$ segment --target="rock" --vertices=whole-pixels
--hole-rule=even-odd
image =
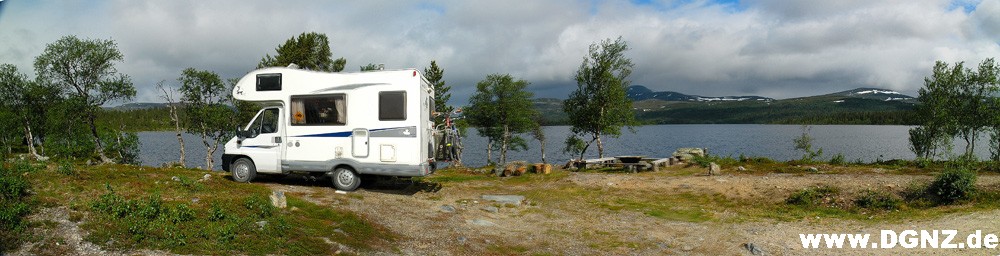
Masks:
[[[268,223],[267,221],[259,221],[257,223],[256,221],[256,225],[260,228],[258,229],[262,229],[265,228]]]
[[[452,206],[450,205],[444,205],[440,206],[440,211],[447,213],[453,213],[457,210]]]
[[[677,161],[688,161],[692,160],[695,156],[692,154],[688,154],[684,153],[680,154],[675,153],[673,156],[675,156],[673,157],[679,160]]]
[[[181,180],[179,177],[175,176],[174,175],[171,179],[174,181],[178,182],[182,181]]]
[[[282,208],[282,209],[287,207],[287,200],[285,196],[283,191],[272,191],[272,194],[270,195],[270,199],[273,206],[277,208]]]
[[[806,171],[810,172],[815,173],[819,171],[816,167],[810,167],[806,169],[808,170]]]
[[[460,244],[464,244],[467,240],[467,238],[463,236],[461,236],[457,238],[457,240]]]
[[[490,221],[481,219],[477,219],[473,220],[467,220],[467,223],[479,226],[495,226],[496,224]]]
[[[740,165],[737,169],[738,171],[743,172],[747,171],[747,169],[745,167],[741,166]]]
[[[757,256],[764,255],[764,253],[760,248],[756,246],[752,243],[746,243],[743,245],[745,249],[746,249],[753,255]]]
[[[678,148],[673,154],[674,157],[686,154],[689,155],[693,158],[695,156],[704,157],[706,154],[705,150],[701,148]]]
[[[481,199],[507,204],[512,204],[516,206],[520,206],[523,200],[525,199],[524,196],[516,195],[482,195]]]
[[[487,212],[494,213],[498,213],[499,211],[500,210],[496,207],[492,206],[486,206],[481,209]]]
[[[202,181],[206,181],[210,179],[211,178],[211,174],[207,174],[207,173],[202,177],[203,178],[199,180]]]
[[[197,203],[201,200],[200,199],[196,197],[191,199],[192,203]]]
[[[537,163],[539,164],[535,164],[533,169],[534,173],[539,174],[550,174],[551,172],[552,166],[549,164]]]
[[[712,176],[717,175],[721,175],[721,167],[717,164],[713,162],[709,164],[709,175]]]

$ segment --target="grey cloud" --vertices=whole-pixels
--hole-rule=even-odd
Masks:
[[[531,88],[539,97],[563,97],[576,86],[571,78],[591,43],[621,35],[633,48],[628,54],[636,65],[632,81],[659,90],[670,90],[703,95],[759,94],[770,97],[792,97],[870,86],[915,93],[935,60],[976,62],[984,58],[1000,55],[1000,0],[986,0],[970,13],[951,7],[952,3],[944,0],[920,1],[798,1],[750,0],[737,6],[701,1],[665,2],[640,6],[624,1],[559,0],[555,1],[343,1],[119,1],[90,3],[55,1],[10,1],[0,17],[0,62],[11,62],[30,72],[32,59],[49,43],[66,34],[115,40],[127,58],[118,69],[132,76],[140,92],[137,101],[159,101],[152,86],[161,79],[173,84],[182,69],[190,67],[215,71],[224,77],[239,77],[254,68],[259,59],[290,37],[311,30],[329,35],[334,56],[348,59],[347,71],[357,71],[360,65],[384,62],[388,68],[423,68],[436,59],[452,86],[454,104],[464,104],[477,82],[490,73],[508,73],[532,82]]]

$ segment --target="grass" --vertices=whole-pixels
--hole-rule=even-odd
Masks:
[[[29,192],[31,185],[25,176],[38,171],[39,168],[27,162],[19,161],[15,162],[6,162],[0,163],[0,253],[19,247],[28,238],[22,234],[29,228],[29,223],[24,218],[31,213],[36,205],[36,202]]]
[[[88,233],[84,240],[118,251],[141,248],[156,249],[182,254],[270,254],[301,255],[332,254],[341,244],[359,252],[377,249],[391,248],[398,235],[385,228],[351,212],[317,205],[286,194],[289,208],[280,209],[270,205],[270,190],[262,184],[236,183],[215,172],[208,180],[200,180],[207,172],[201,170],[170,168],[166,169],[120,165],[85,166],[77,165],[67,168],[65,164],[52,164],[41,170],[25,175],[35,189],[37,200],[47,207],[67,206],[69,218],[82,223],[81,228]]]

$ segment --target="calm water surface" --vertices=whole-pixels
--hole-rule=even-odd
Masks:
[[[619,138],[605,138],[605,156],[628,155],[640,155],[652,157],[666,157],[679,147],[695,147],[708,148],[710,154],[736,157],[740,155],[772,158],[776,160],[788,160],[800,158],[803,153],[793,149],[793,139],[801,135],[802,125],[750,125],[740,124],[726,125],[711,124],[707,125],[654,125],[637,127],[634,134],[625,129]],[[911,159],[916,156],[909,150],[908,133],[910,126],[840,125],[815,125],[809,132],[814,139],[813,148],[822,148],[824,153],[821,159],[828,159],[837,154],[843,154],[848,161],[862,160],[868,162],[880,159]],[[173,132],[140,132],[139,137],[142,144],[140,157],[144,165],[158,166],[164,163],[178,160],[178,144]],[[569,126],[544,127],[546,138],[545,155],[549,163],[564,163],[572,157],[562,152],[563,142],[569,134]],[[462,159],[468,165],[477,166],[486,164],[486,140],[476,134],[475,129],[469,129],[470,136],[462,140],[466,148]],[[184,134],[188,167],[204,166],[205,149],[198,136]],[[539,143],[528,135],[522,135],[529,143],[529,150],[508,153],[508,159],[541,162]],[[989,156],[986,143],[978,143],[977,154],[982,158]],[[220,160],[222,152],[221,146],[214,156],[216,161],[214,169],[221,170]],[[588,157],[597,157],[596,144],[588,150]]]

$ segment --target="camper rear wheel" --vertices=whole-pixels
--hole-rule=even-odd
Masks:
[[[252,160],[244,157],[240,158],[233,162],[230,168],[232,176],[234,181],[247,183],[254,179],[257,175],[255,166]]]
[[[348,191],[352,191],[358,188],[361,182],[361,177],[349,168],[341,167],[337,167],[333,173],[332,180],[334,187],[339,190]]]

